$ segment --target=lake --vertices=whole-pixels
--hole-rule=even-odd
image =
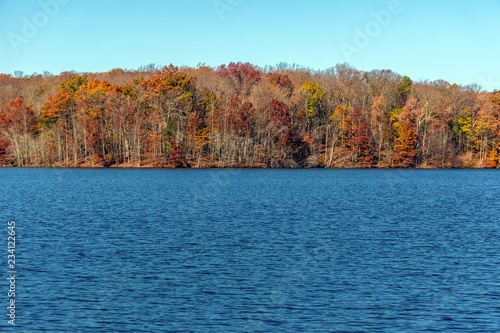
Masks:
[[[7,324],[8,280],[1,278],[2,309],[0,331],[71,332],[494,332],[500,332],[500,172],[493,170],[171,170],[149,169],[1,169],[0,207],[5,253],[1,270],[7,278],[7,222],[16,221],[16,327]]]

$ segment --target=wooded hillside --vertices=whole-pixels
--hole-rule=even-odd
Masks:
[[[72,167],[76,166],[167,167],[259,167],[282,168],[321,167],[331,168],[362,167],[497,168],[500,137],[500,92],[482,92],[475,86],[460,86],[443,81],[427,82],[414,82],[389,70],[362,72],[344,64],[319,72],[284,64],[275,67],[257,68],[248,63],[232,63],[215,68],[201,65],[195,68],[170,66],[161,68],[151,66],[134,71],[117,69],[104,73],[84,73],[66,72],[56,76],[46,74],[16,77],[0,73],[0,165],[8,166]]]

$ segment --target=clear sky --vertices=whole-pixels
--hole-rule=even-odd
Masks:
[[[390,69],[415,80],[426,79],[433,80],[440,79],[459,84],[477,83],[487,90],[500,89],[500,0],[284,0],[33,0],[0,0],[0,73],[12,74],[17,69],[29,74],[46,70],[58,75],[62,71],[92,72],[107,71],[114,68],[134,69],[150,63],[195,66],[199,63],[215,66],[233,61],[249,62],[259,66],[275,65],[279,62],[295,63],[315,69],[325,69],[346,61],[359,70]]]

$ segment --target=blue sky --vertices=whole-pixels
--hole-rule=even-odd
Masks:
[[[487,90],[500,89],[499,43],[500,21],[500,0],[354,0],[350,1],[326,0],[267,0],[106,0],[0,0],[0,73],[12,74],[17,69],[29,74],[46,70],[56,74],[63,71],[92,72],[107,71],[114,68],[134,69],[150,63],[196,66],[199,62],[214,66],[234,61],[250,62],[259,66],[274,65],[281,61],[298,64],[316,69],[324,69],[346,61],[359,70],[389,69],[417,80],[426,79],[433,80],[440,79],[459,84],[478,83]]]

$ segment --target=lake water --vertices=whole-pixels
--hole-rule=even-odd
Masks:
[[[7,277],[7,222],[15,219],[17,236],[16,327],[7,325],[8,287],[5,277],[0,285],[2,307],[0,331],[59,332],[472,332],[500,332],[500,172],[484,170],[159,170],[77,169],[1,169],[0,207],[4,254],[0,268]]]

